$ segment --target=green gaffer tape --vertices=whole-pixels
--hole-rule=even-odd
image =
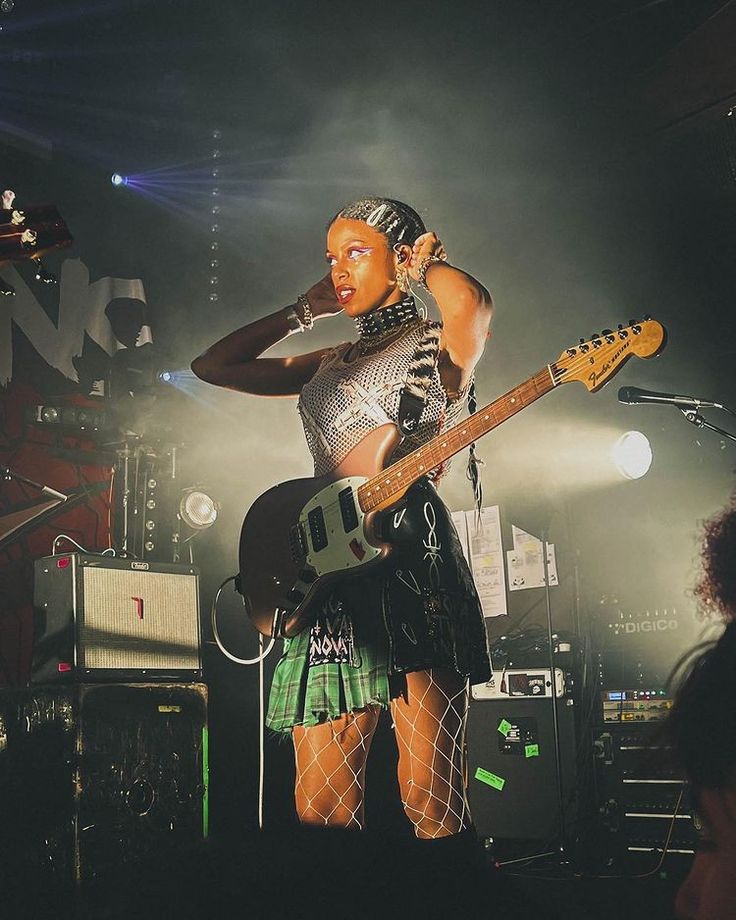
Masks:
[[[498,732],[505,736],[507,736],[511,730],[512,726],[506,719],[502,719],[498,726]]]
[[[476,779],[491,786],[499,791],[503,790],[505,783],[505,779],[491,772],[479,767],[476,769],[475,776]]]
[[[539,755],[539,744],[526,744],[525,747],[525,758],[538,757]]]

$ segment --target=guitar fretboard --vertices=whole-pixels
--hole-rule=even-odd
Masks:
[[[364,513],[371,511],[390,501],[393,496],[402,494],[409,485],[432,470],[554,388],[557,384],[553,375],[553,366],[548,365],[518,386],[446,431],[432,438],[428,442],[394,463],[362,485],[357,492],[360,506]]]

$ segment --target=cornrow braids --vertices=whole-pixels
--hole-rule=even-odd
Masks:
[[[386,236],[390,247],[403,243],[411,245],[427,230],[423,221],[415,210],[403,202],[393,199],[377,197],[367,197],[352,202],[341,209],[330,222],[330,226],[338,218],[342,218],[362,221]]]

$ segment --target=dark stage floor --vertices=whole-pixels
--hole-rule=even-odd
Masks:
[[[149,920],[201,918],[392,917],[533,918],[543,920],[673,920],[672,902],[681,874],[676,865],[648,878],[575,878],[571,871],[540,862],[523,872],[493,869],[480,850],[376,835],[299,829],[290,834],[261,833],[237,841],[212,839],[205,844],[152,855],[145,863],[87,889],[73,906],[69,892],[50,891],[28,880],[18,885],[4,904],[13,910],[3,915],[32,920],[75,918],[101,920]]]

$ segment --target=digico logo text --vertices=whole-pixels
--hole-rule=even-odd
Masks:
[[[673,619],[658,619],[656,620],[646,620],[639,622],[626,622],[622,624],[615,624],[614,632],[617,635],[623,632],[629,634],[641,632],[661,632],[671,630],[676,630],[678,627],[678,621]]]

